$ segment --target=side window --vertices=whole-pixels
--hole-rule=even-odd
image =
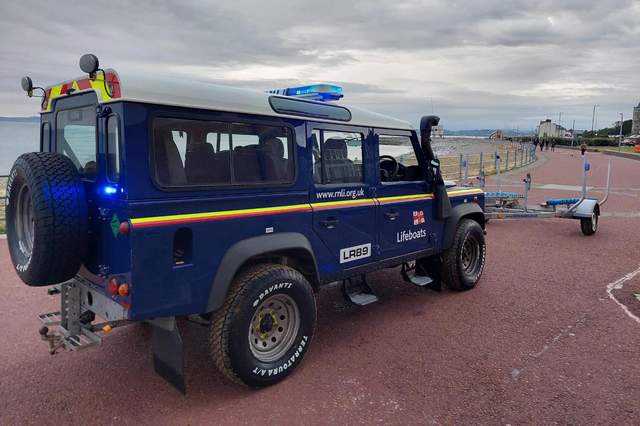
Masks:
[[[288,129],[281,127],[241,124],[231,124],[231,133],[233,176],[233,181],[238,183],[269,182],[278,183],[291,181],[293,177],[293,162],[290,156],[292,137]]]
[[[407,181],[414,181],[423,180],[415,151],[410,137],[402,135],[389,135],[379,134],[379,161],[380,177],[382,182]]]
[[[44,122],[41,127],[41,150],[44,152],[48,152],[51,150],[50,141],[50,126],[48,122]]]
[[[120,139],[118,121],[118,115],[112,115],[107,118],[107,141],[106,145],[107,167],[107,178],[112,182],[118,182],[120,175]]]
[[[96,175],[96,112],[93,106],[79,108],[59,111],[56,117],[56,150],[70,158],[83,176],[92,177]]]
[[[313,166],[314,182],[327,184],[338,183],[351,183],[364,182],[363,163],[363,137],[361,133],[344,132],[325,130],[319,130],[315,129],[312,134],[313,152]]]
[[[285,183],[293,181],[294,171],[294,162],[291,155],[293,139],[292,131],[284,127],[176,119],[160,118],[154,120],[154,155],[156,176],[160,184],[167,186],[183,186],[187,185],[200,186],[216,185]]]

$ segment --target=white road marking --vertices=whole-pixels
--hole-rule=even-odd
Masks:
[[[569,337],[573,337],[577,334],[573,333],[587,321],[587,314],[583,314],[575,322],[561,329],[559,333],[552,338],[547,340],[540,350],[536,353],[529,353],[530,360],[528,360],[519,368],[512,369],[511,374],[511,378],[515,381],[528,367],[531,362],[538,359],[550,349],[556,345],[560,340]]]
[[[640,324],[640,318],[631,312],[628,307],[616,299],[612,292],[614,290],[622,289],[625,282],[626,282],[632,279],[636,276],[640,274],[640,265],[637,269],[629,273],[617,280],[607,285],[607,293],[610,299],[620,306],[627,316],[628,316],[635,321]]]
[[[604,212],[600,214],[603,217],[626,218],[640,218],[640,212]]]
[[[540,189],[551,190],[574,191],[581,191],[583,187],[574,185],[552,184],[544,184],[540,186],[537,187]],[[587,191],[589,191],[593,189],[593,187],[589,186],[587,186]]]

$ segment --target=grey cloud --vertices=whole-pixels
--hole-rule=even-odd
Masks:
[[[424,112],[430,112],[432,96],[437,110],[452,127],[497,127],[508,123],[537,124],[530,118],[561,110],[577,118],[583,127],[590,122],[591,104],[602,104],[601,114],[612,121],[618,112],[628,110],[640,100],[638,66],[640,30],[640,5],[634,0],[506,1],[502,0],[460,1],[418,1],[328,0],[321,2],[295,0],[214,2],[193,0],[160,2],[115,0],[105,3],[73,1],[41,2],[25,0],[3,4],[0,29],[0,115],[28,115],[38,109],[19,92],[19,77],[28,72],[38,83],[47,84],[78,75],[77,61],[82,52],[95,52],[106,66],[160,72],[182,66],[197,66],[206,69],[241,69],[261,64],[273,66],[304,65],[316,70],[319,76],[335,67],[361,66],[365,52],[377,55],[411,71],[412,79],[389,77],[386,82],[363,74],[359,80],[336,81],[345,87],[347,101],[414,121]],[[233,84],[262,89],[305,83],[301,75],[283,75],[279,78],[234,80]],[[450,76],[438,75],[435,82],[429,75],[443,64],[451,70]],[[212,75],[194,74],[188,77],[211,81]],[[570,97],[563,86],[584,94]],[[416,95],[415,89],[433,94],[428,98]],[[422,69],[413,68],[419,59]]]

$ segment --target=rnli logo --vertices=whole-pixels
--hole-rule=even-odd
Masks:
[[[424,213],[421,209],[420,211],[413,211],[413,225],[415,226],[420,225],[425,223],[425,220]]]

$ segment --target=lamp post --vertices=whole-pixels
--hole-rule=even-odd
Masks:
[[[558,137],[561,137],[561,122],[562,112],[559,112],[558,129]]]
[[[619,138],[619,142],[618,151],[621,151],[621,146],[623,131],[623,113],[620,113],[620,125]]]

